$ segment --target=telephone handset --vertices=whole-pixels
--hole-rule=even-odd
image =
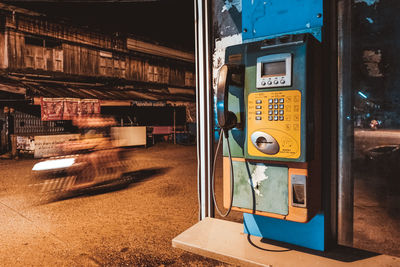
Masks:
[[[228,131],[238,126],[238,119],[234,112],[228,110],[228,102],[229,86],[243,86],[244,70],[244,65],[225,64],[220,68],[217,85],[217,112],[218,124],[221,129],[220,135],[216,151],[215,153],[218,154],[218,151],[221,144],[222,136],[224,135],[226,139],[228,150],[229,158],[232,167],[232,158],[228,135]],[[211,186],[213,201],[216,209],[222,218],[229,215],[233,205],[234,183],[234,177],[233,168],[230,168],[230,203],[226,212],[223,214],[216,203],[214,186],[215,182],[216,157],[214,157],[213,169]]]
[[[225,64],[220,68],[219,73],[217,85],[217,112],[218,124],[224,132],[226,139],[228,136],[228,130],[229,130],[237,126],[237,117],[233,112],[228,110],[228,99],[229,87],[230,85],[243,86],[243,77],[244,67],[241,65],[229,64]]]

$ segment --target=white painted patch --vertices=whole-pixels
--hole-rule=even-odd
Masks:
[[[268,177],[269,176],[265,175],[265,171],[269,168],[268,167],[262,164],[258,164],[255,168],[252,174],[251,174],[254,192],[259,196],[261,197],[263,196],[258,188],[261,184],[261,182],[268,179]],[[250,183],[252,182],[248,181],[249,184],[252,184]]]
[[[225,51],[226,47],[242,43],[242,36],[241,34],[237,34],[235,35],[229,36],[219,39],[221,40],[216,40],[214,53],[213,54],[213,84],[214,92],[216,89],[218,75],[218,72],[222,65],[225,64]]]
[[[360,3],[363,2],[367,4],[369,6],[379,3],[380,0],[357,0],[353,1],[356,3]]]
[[[374,23],[374,20],[372,18],[368,17],[366,17],[366,19],[370,24]]]
[[[234,0],[228,1],[230,0],[225,0],[224,6],[222,8],[221,12],[228,11],[233,7],[237,7],[236,8],[240,13],[242,10],[241,0]]]

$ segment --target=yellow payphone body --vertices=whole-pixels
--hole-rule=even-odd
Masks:
[[[309,34],[299,34],[228,47],[226,53],[225,76],[221,77],[218,84],[217,103],[223,110],[218,110],[218,117],[231,122],[229,127],[220,126],[226,133],[227,141],[234,145],[229,157],[225,147],[224,153],[224,205],[227,209],[232,201],[234,210],[298,222],[307,222],[320,210],[321,204],[320,144],[321,140],[320,111],[321,99],[320,59],[319,42]],[[242,88],[243,96],[231,93],[230,83],[241,68],[244,79]],[[233,199],[229,190],[232,180],[234,184]],[[245,127],[239,128],[233,124],[240,120]],[[229,176],[233,168],[234,180]],[[235,71],[228,72],[235,65]]]
[[[249,94],[248,99],[247,112],[248,116],[247,127],[247,143],[249,155],[263,157],[267,154],[270,158],[291,158],[295,159],[300,156],[301,132],[301,126],[300,122],[301,114],[301,92],[297,90],[292,90],[288,91],[277,91],[254,93]],[[262,103],[267,103],[267,105],[262,105]],[[265,121],[269,122],[267,125]]]

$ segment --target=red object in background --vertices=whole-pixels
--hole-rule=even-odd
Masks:
[[[71,120],[79,114],[79,109],[80,99],[74,98],[68,98],[64,99],[64,105],[63,116],[63,120]]]
[[[99,100],[95,99],[83,99],[81,100],[80,101],[80,108],[79,115],[83,115],[100,114],[100,104]]]
[[[62,98],[41,98],[41,120],[46,121],[61,120],[63,119],[64,99]]]
[[[96,114],[100,114],[100,104],[99,100],[95,99],[87,99],[65,98],[41,98],[41,117],[42,121],[67,120],[71,120],[76,117],[81,116]]]

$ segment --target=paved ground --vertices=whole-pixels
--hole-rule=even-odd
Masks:
[[[162,143],[149,148],[139,148],[134,150],[132,154],[135,161],[135,181],[129,187],[120,190],[76,197],[43,205],[36,205],[34,196],[25,186],[31,182],[30,170],[36,161],[32,159],[8,160],[0,160],[0,241],[0,266],[176,266],[226,266],[219,262],[172,248],[171,240],[198,221],[198,214],[196,176],[196,146],[184,146]]]
[[[400,153],[398,152],[377,157],[373,160],[367,160],[364,151],[377,146],[400,144],[400,130],[380,130],[374,131],[368,130],[356,129],[354,133],[355,150],[352,165],[354,184],[354,246],[363,249],[370,250],[390,255],[400,256],[400,230],[399,226],[400,222],[400,181],[399,177],[400,167],[398,163]]]
[[[9,160],[0,160],[0,266],[186,266],[226,266],[226,264],[172,248],[171,240],[198,221],[197,187],[196,174],[196,147],[161,143],[149,148],[136,148],[131,154],[134,161],[134,181],[125,189],[75,197],[38,206],[35,196],[27,186],[32,180],[30,171],[36,160],[31,159]],[[400,239],[398,227],[399,215],[398,183],[397,175],[390,175],[391,169],[384,175],[380,172],[373,172],[374,166],[365,167],[365,162],[355,163],[356,170],[355,237],[355,246],[372,249],[397,256],[400,248],[393,243]],[[241,213],[233,213],[228,219],[241,222]],[[220,184],[217,184],[217,195],[221,196]],[[219,198],[220,206],[223,201]]]

